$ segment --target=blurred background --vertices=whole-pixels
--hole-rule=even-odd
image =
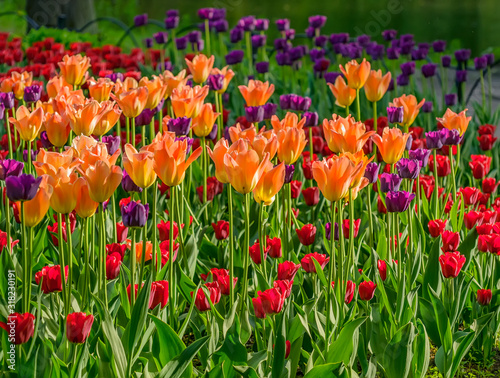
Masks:
[[[128,25],[132,25],[134,16],[141,13],[148,13],[149,17],[162,23],[167,9],[178,9],[181,14],[181,25],[186,27],[200,22],[195,11],[202,7],[223,7],[227,9],[227,18],[231,28],[243,15],[252,15],[268,18],[272,21],[281,18],[290,18],[297,33],[302,33],[308,24],[308,16],[318,14],[325,15],[329,18],[323,33],[347,32],[354,36],[367,33],[374,39],[380,39],[380,32],[385,29],[397,29],[401,34],[413,33],[417,42],[444,39],[457,45],[471,49],[473,55],[480,54],[490,47],[500,47],[500,14],[498,10],[499,0],[341,0],[318,1],[252,0],[213,0],[209,1],[191,0],[174,1],[158,0],[0,0],[0,30],[23,34],[27,31],[26,14],[39,25],[77,30],[85,27],[84,31],[93,34],[87,38],[95,38],[102,43],[116,43],[124,30],[109,20],[102,20],[86,27],[87,23],[97,17],[109,17]],[[151,24],[149,34],[156,32],[155,26]],[[271,33],[276,28],[270,27]]]

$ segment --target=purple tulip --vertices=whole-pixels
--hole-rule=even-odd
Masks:
[[[401,70],[403,75],[409,76],[415,73],[415,62],[405,62],[400,65]]]
[[[490,68],[495,62],[495,57],[493,53],[489,53],[484,55],[486,57],[487,61],[487,64]]]
[[[241,41],[244,37],[244,31],[241,27],[237,26],[235,28],[231,29],[230,34],[230,39],[231,43],[237,43]]]
[[[331,236],[331,222],[328,222],[325,226],[325,235],[328,240],[330,240]],[[334,240],[337,241],[339,240],[339,229],[338,224],[336,221],[335,223]]]
[[[213,26],[216,32],[219,33],[227,32],[227,31],[229,28],[228,21],[224,19],[219,20],[215,21],[214,20]]]
[[[399,124],[403,122],[404,111],[403,107],[387,107],[387,116],[388,122],[393,123],[399,123]]]
[[[269,19],[257,19],[255,23],[255,29],[258,31],[264,31],[268,30],[269,26]]]
[[[135,27],[137,27],[145,25],[148,23],[148,15],[147,13],[143,13],[145,14],[138,15],[134,17],[134,23]]]
[[[149,213],[149,204],[144,204],[132,201],[127,205],[123,205],[121,208],[122,220],[124,227],[135,228],[141,228],[145,226]]]
[[[1,92],[3,93],[0,93],[0,102],[3,103],[4,107],[8,110],[14,107],[15,103],[15,97],[13,92],[9,92],[5,93]]]
[[[285,178],[284,182],[285,184],[289,184],[292,181],[294,172],[295,171],[295,167],[292,163],[292,165],[286,165],[285,163]]]
[[[423,149],[419,148],[421,149],[410,150],[409,153],[409,157],[410,159],[419,161],[420,167],[423,168],[427,166],[431,152],[429,149]]]
[[[329,39],[331,44],[333,45],[343,43],[347,43],[349,40],[349,34],[347,33],[339,33],[335,34],[331,34]]]
[[[306,37],[312,39],[316,34],[316,29],[315,29],[311,27],[307,27],[305,30]]]
[[[421,67],[421,71],[424,77],[426,78],[433,77],[436,73],[437,65],[433,63],[427,63],[429,64],[425,64]]]
[[[397,47],[390,47],[388,48],[387,49],[387,58],[390,60],[395,60],[399,59],[400,55],[400,49]]]
[[[337,77],[342,75],[338,72],[328,72],[324,74],[324,78],[327,83],[329,83],[334,84]]]
[[[301,59],[304,55],[304,50],[299,46],[298,46],[289,50],[289,55],[291,60],[294,61]]]
[[[178,136],[184,136],[188,134],[190,129],[191,123],[191,118],[186,117],[184,116],[185,117],[173,118],[169,119],[167,123],[168,131],[173,132]]]
[[[398,213],[406,211],[408,209],[411,202],[415,197],[415,194],[404,191],[389,191],[387,194],[385,199],[387,211],[393,213],[395,212]]]
[[[214,14],[214,8],[202,8],[198,10],[198,17],[203,20],[210,20],[213,18]]]
[[[153,39],[151,38],[147,38],[142,42],[144,42],[144,46],[147,48],[152,48],[153,46]]]
[[[311,112],[307,111],[303,113],[302,118],[305,118],[306,120],[305,124],[303,125],[306,127],[317,126],[319,122],[319,117],[317,112]]]
[[[277,106],[277,104],[271,103],[265,103],[267,104],[263,105],[264,111],[264,120],[269,120],[273,117],[272,116],[276,114]]]
[[[290,97],[290,103],[291,109],[296,111],[303,112],[308,110],[311,105],[311,99],[308,97],[304,97],[292,94]]]
[[[409,76],[408,76],[404,74],[401,74],[397,76],[396,81],[398,86],[403,87],[408,85],[409,83]]]
[[[179,16],[179,11],[175,9],[171,9],[166,11],[166,16],[169,17],[174,17]]]
[[[293,40],[295,37],[295,31],[294,29],[290,29],[285,31],[285,38],[288,40]]]
[[[144,126],[149,125],[154,118],[154,116],[156,112],[157,111],[146,108],[135,118],[135,125],[139,127],[140,126]]]
[[[144,190],[143,189],[135,184],[132,179],[124,169],[123,172],[121,184],[121,185],[124,191],[125,191],[129,193],[134,193],[132,192],[140,193]]]
[[[396,174],[386,173],[382,173],[380,176],[380,189],[383,193],[387,193],[389,191],[395,191],[399,190],[402,180],[403,179]]]
[[[115,137],[111,136],[104,136],[102,139],[103,143],[105,144],[107,148],[108,154],[113,155],[120,147],[120,137],[118,136]]]
[[[291,47],[291,43],[285,39],[283,38],[278,38],[274,40],[274,46],[276,50],[286,52],[284,51],[288,51]]]
[[[458,62],[465,62],[469,59],[470,59],[471,54],[471,50],[467,49],[458,49],[460,50],[456,50],[454,54],[457,61]]]
[[[314,45],[317,47],[325,47],[328,39],[327,38],[326,36],[322,35],[318,36],[314,39]]]
[[[238,26],[240,26],[244,31],[249,32],[254,30],[256,25],[256,20],[254,16],[244,16],[246,17],[242,17],[238,22]]]
[[[215,122],[211,131],[207,136],[206,138],[210,140],[215,141],[217,137],[218,126]]]
[[[467,70],[457,70],[456,73],[456,82],[459,83],[466,82],[467,80]]]
[[[426,133],[426,145],[428,149],[439,149],[443,147],[443,132],[440,130],[436,131],[431,131]]]
[[[280,108],[283,110],[287,110],[291,109],[291,96],[293,95],[287,94],[280,96]]]
[[[291,65],[292,59],[291,61],[290,55],[286,52],[282,52],[284,53],[277,53],[276,56],[276,60],[278,65],[280,66]]]
[[[389,29],[391,30],[384,30],[382,33],[382,37],[383,35],[384,40],[389,41],[394,40],[397,36],[397,30]]]
[[[233,50],[225,56],[226,62],[228,65],[232,65],[240,63],[243,61],[244,53],[244,51],[242,50]]]
[[[396,168],[400,177],[404,179],[410,179],[412,180],[417,178],[419,174],[421,169],[419,160],[413,159],[401,158],[396,164]]]
[[[432,43],[433,50],[438,53],[440,52],[444,52],[446,48],[446,41],[442,40],[437,40]]]
[[[450,146],[457,145],[461,142],[462,138],[460,135],[459,131],[455,129],[450,130],[446,129],[441,129],[442,135],[443,145]]]
[[[382,45],[375,43],[374,43],[367,48],[367,53],[371,56],[372,60],[381,60],[384,56],[385,51],[385,47]]]
[[[39,101],[41,96],[42,91],[42,87],[38,85],[32,85],[24,88],[24,101],[27,103],[33,103]]]
[[[268,72],[269,70],[269,62],[267,62],[263,61],[265,62],[257,62],[255,65],[256,71],[260,74],[264,74]]]
[[[4,118],[5,114],[5,108],[4,104],[0,101],[0,120],[2,120]]]
[[[5,181],[6,189],[6,194],[10,201],[14,202],[21,201],[28,201],[34,198],[37,192],[41,182],[43,178],[42,176],[36,178],[32,175],[28,174],[21,174],[18,176],[13,175],[6,177]]]
[[[327,19],[327,17],[322,15],[317,15],[313,16],[310,16],[308,20],[309,22],[309,26],[315,29],[319,29],[323,27],[326,23]]]
[[[410,54],[412,51],[414,46],[414,42],[403,42],[405,43],[400,43],[400,46],[401,54],[406,55]]]
[[[40,135],[40,140],[43,148],[48,149],[52,147],[53,147],[53,145],[48,138],[47,132],[45,131],[43,131]]]
[[[451,57],[449,55],[445,55],[441,57],[441,63],[443,67],[450,67],[451,63]]]
[[[165,28],[169,30],[177,28],[179,25],[179,20],[180,22],[179,16],[168,16],[168,17],[164,19],[165,27]]]
[[[421,109],[422,109],[422,113],[431,113],[433,110],[433,102],[431,101],[425,101]]]
[[[488,60],[486,56],[480,56],[482,57],[478,57],[474,58],[474,65],[476,70],[483,70],[487,68],[488,64]]]
[[[377,182],[380,167],[377,163],[373,162],[372,162],[368,164],[367,164],[364,175],[364,177],[368,179],[370,185],[376,182]]]
[[[368,35],[361,35],[357,37],[357,41],[362,47],[366,47],[370,42],[371,41],[371,37]]]
[[[400,41],[401,43],[405,43],[414,42],[414,36],[411,34],[404,34],[400,36]]]
[[[5,178],[12,176],[16,176],[16,177],[21,175],[24,167],[24,163],[16,161],[17,160],[11,159],[6,159],[4,160],[0,160],[0,180],[3,181],[7,179]]]
[[[167,43],[168,39],[168,33],[166,32],[157,32],[159,33],[155,33],[153,36],[157,44],[163,44]]]
[[[219,91],[223,88],[224,82],[224,75],[220,74],[213,74],[208,76],[207,81],[210,90],[215,91]]]
[[[277,19],[275,23],[277,27],[278,31],[283,32],[289,30],[290,26],[290,20],[286,19]]]
[[[118,80],[123,81],[124,79],[124,77],[122,73],[118,72],[114,73],[113,73],[106,75],[106,78],[108,78],[112,81],[116,83]]]
[[[37,156],[39,152],[39,150],[36,150],[32,149],[31,152],[31,161],[35,161]],[[28,150],[24,149],[26,150],[23,150],[23,160],[24,162],[28,162]]]
[[[266,35],[263,35],[259,34],[251,37],[251,43],[253,48],[256,49],[257,49],[266,45],[266,41],[267,39]]]
[[[182,141],[186,140],[187,142],[186,154],[189,154],[191,150],[192,146],[194,142],[194,138],[191,138],[187,136],[181,136],[175,138],[174,141]],[[217,124],[214,124],[214,129],[216,125]],[[213,129],[212,130],[213,132]]]
[[[449,94],[445,94],[445,104],[448,108],[449,107],[456,105],[457,101],[457,96],[455,93],[451,93]]]
[[[245,109],[245,113],[247,121],[251,123],[258,123],[263,121],[264,119],[264,107],[262,106],[247,106]]]
[[[426,59],[428,51],[427,50],[419,49],[415,49],[411,51],[411,57],[412,61],[415,61],[422,60]]]

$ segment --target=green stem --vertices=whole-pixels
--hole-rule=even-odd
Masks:
[[[84,274],[85,274],[84,284],[82,297],[83,299],[84,308],[89,308],[88,294],[88,290],[90,283],[90,267],[88,250],[89,248],[88,240],[89,226],[89,218],[84,218],[84,258],[85,270]]]
[[[126,141],[128,145],[130,142],[130,118],[126,117]]]
[[[132,144],[135,148],[136,139],[135,137],[136,135],[136,127],[135,122],[136,124],[135,118],[132,118],[131,127],[131,134]]]
[[[357,115],[357,120],[361,122],[361,111],[360,106],[359,93],[359,89],[356,89],[356,97]]]
[[[206,205],[207,201],[207,168],[208,164],[207,159],[206,145],[206,141],[205,137],[202,137],[202,161],[203,183],[203,204]],[[205,219],[205,223],[208,223],[208,206],[205,206],[204,213]]]
[[[258,220],[259,224],[258,228],[259,234],[259,238],[260,254],[262,267],[264,276],[267,281],[266,262],[264,255],[265,243],[264,222],[263,214],[264,204],[261,202],[259,205],[259,216]]]
[[[234,288],[233,284],[234,278],[234,251],[233,222],[234,224],[233,218],[233,214],[232,191],[232,186],[228,182],[227,187],[228,194],[229,214],[229,262],[230,284],[230,302],[231,308],[234,304]]]
[[[248,31],[246,31],[245,34],[246,42],[247,56],[249,67],[249,74],[252,74],[253,68],[252,48],[251,39],[251,33]]]
[[[147,218],[145,224],[143,227],[143,240],[142,247],[141,260],[141,264],[139,268],[139,282],[140,286],[138,291],[142,290],[142,286],[144,270],[146,253],[147,249]],[[142,194],[142,202],[143,204],[147,204],[147,188],[144,188]]]
[[[326,294],[327,318],[325,328],[325,348],[328,354],[330,334],[330,326],[332,322],[332,319],[330,319],[331,307],[332,295],[335,296],[335,291],[331,284],[334,280],[338,286],[339,284],[337,277],[336,279],[335,272],[336,265],[335,260],[335,247],[334,243],[335,235],[335,211],[337,202],[331,202],[331,221],[330,244],[330,254],[329,275],[329,279],[327,283]],[[342,298],[340,298],[338,302],[342,303]],[[316,284],[315,289],[316,291]]]
[[[68,303],[66,292],[65,267],[64,247],[64,243],[62,230],[62,216],[59,212],[57,215],[58,221],[58,233],[59,261],[61,273],[62,289],[62,296],[64,304],[64,316],[66,317],[69,312]]]
[[[207,56],[210,56],[211,54],[210,36],[210,32],[209,21],[207,18],[205,21],[205,35],[207,52]]]
[[[435,207],[435,219],[438,219],[440,213],[439,208],[439,188],[438,184],[437,163],[437,158],[436,149],[433,149],[433,160],[434,158],[433,165],[433,171],[435,183],[434,187]]]
[[[244,196],[245,220],[245,242],[243,252],[243,287],[241,307],[242,311],[245,308],[248,294],[248,275],[249,265],[248,261],[249,255],[250,226],[250,213],[249,215],[250,207],[250,193],[246,193]]]
[[[175,300],[174,293],[175,295],[174,276],[174,239],[173,235],[174,227],[175,201],[176,192],[175,187],[171,187],[170,194],[170,198],[169,219],[170,223],[169,236],[169,289],[169,299],[170,309],[169,313],[170,317],[170,326],[175,329]]]
[[[67,290],[68,301],[68,305],[71,306],[72,281],[73,259],[73,253],[72,238],[70,220],[69,215],[71,214],[67,213],[65,219],[66,217],[66,231],[67,237],[68,259],[68,275],[67,284],[68,292]]]
[[[377,101],[373,102],[373,120],[374,130],[377,134],[378,125],[378,121],[377,114],[378,114],[377,109]],[[373,152],[376,160],[377,152],[377,146],[374,142],[373,145]]]
[[[8,119],[8,110],[6,110],[5,113],[5,125],[7,133],[8,142],[8,146],[9,150],[8,153],[9,159],[13,159],[13,153],[12,142],[10,126]]]
[[[156,212],[157,200],[157,192],[158,190],[156,180],[152,186],[153,193],[152,214],[152,233],[151,237],[152,243],[152,267],[153,281],[156,281],[156,276],[158,272],[158,264],[156,252],[157,246],[156,232],[157,228],[157,216]]]
[[[453,198],[456,199],[457,193],[456,183],[455,172],[454,162],[452,150],[453,150],[453,146],[449,146],[449,157],[451,168],[452,181],[453,193],[454,194]],[[435,166],[437,165],[436,163]]]
[[[131,252],[130,257],[131,261],[130,276],[130,288],[131,312],[133,308],[135,303],[135,282],[136,260],[136,232],[135,228],[131,228]],[[144,254],[144,251],[141,253]]]

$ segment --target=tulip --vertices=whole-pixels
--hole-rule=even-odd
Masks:
[[[269,84],[269,82],[263,82],[256,80],[250,80],[247,87],[242,85],[238,87],[241,93],[245,100],[247,106],[261,106],[265,104],[270,98],[274,91],[274,84]]]
[[[411,150],[409,152],[409,158],[413,160],[417,160],[419,162],[420,168],[423,168],[427,166],[429,159],[431,151],[427,149],[423,149],[419,148],[421,149]]]
[[[458,252],[446,252],[445,254],[440,256],[439,260],[444,278],[456,278],[460,272],[466,260],[465,256],[462,255]]]
[[[301,129],[289,127],[288,128],[279,130],[277,134],[278,140],[278,159],[288,165],[291,165],[295,163],[301,155],[302,152],[307,143],[304,131]]]
[[[123,158],[123,166],[128,174],[136,185],[141,188],[149,188],[156,180],[157,175],[154,170],[154,153],[145,150],[139,152],[130,144],[126,144],[125,146]]]
[[[58,113],[54,113],[52,114],[46,114],[45,123],[45,129],[47,133],[47,136],[51,144],[57,147],[61,147],[65,145],[68,139],[71,129],[69,122],[69,118],[64,113],[62,116]]]
[[[415,197],[416,194],[403,191],[388,191],[386,198],[386,204],[388,212],[396,212],[398,213],[406,211],[408,209],[411,202]]]
[[[117,95],[111,95],[113,99],[117,102],[126,118],[135,118],[145,109],[148,98],[148,91],[147,87],[139,87],[130,90],[126,92],[121,93]]]
[[[420,162],[417,160],[402,158],[396,164],[396,168],[398,172],[400,177],[404,179],[408,179],[412,180],[417,178],[419,175],[421,167],[420,166]]]
[[[153,76],[153,79],[151,80],[146,77],[142,77],[139,83],[139,87],[146,87],[148,90],[148,94],[146,103],[145,108],[151,110],[156,109],[164,98],[166,93],[167,88],[164,84],[161,78],[157,76]]]
[[[72,212],[77,207],[78,191],[79,187],[76,183],[77,179],[77,175],[73,172],[73,168],[66,168],[60,167],[57,172],[57,175],[49,177],[48,182],[53,188],[53,192],[50,201],[51,208],[56,212],[62,214],[67,214]]]
[[[378,178],[378,174],[380,167],[377,163],[372,162],[372,163],[367,164],[364,174],[364,177],[368,179],[368,184],[373,184],[377,182]]]
[[[66,336],[69,341],[76,344],[81,344],[85,342],[89,335],[94,321],[94,317],[90,314],[88,315],[82,312],[75,312],[67,315],[66,330]]]
[[[279,288],[273,288],[265,290],[264,292],[259,292],[258,294],[261,300],[263,310],[267,314],[277,314],[281,312],[284,306],[285,296]]]
[[[127,237],[128,232],[128,228],[124,226],[122,222],[118,222],[116,223],[117,235],[117,241],[120,243],[125,241]]]
[[[106,278],[107,280],[111,280],[116,279],[119,275],[123,257],[120,253],[115,252],[111,253],[108,252],[108,254],[106,257]]]
[[[497,182],[495,178],[484,178],[482,182],[482,189],[483,193],[490,194],[494,193],[500,183],[500,181]]]
[[[169,285],[168,281],[162,280],[158,281],[152,282],[151,291],[151,297],[149,307],[150,310],[152,310],[158,306],[162,309],[167,305],[169,296]]]
[[[306,224],[300,229],[296,229],[296,232],[300,243],[305,246],[308,246],[314,243],[315,239],[316,231],[316,227],[315,227],[311,224]]]
[[[341,71],[347,79],[348,85],[351,88],[358,90],[362,88],[365,84],[370,74],[370,70],[371,66],[369,62],[364,59],[360,65],[356,60],[352,60],[343,66],[339,65]]]
[[[42,108],[38,108],[31,113],[24,105],[18,107],[16,111],[16,118],[10,117],[9,122],[13,124],[19,133],[20,136],[23,141],[30,142],[36,138],[40,132],[44,118],[44,112]]]
[[[390,191],[398,191],[400,187],[402,180],[397,174],[383,173],[380,177],[380,188],[381,192],[386,193]]]
[[[225,93],[227,89],[230,82],[234,76],[236,74],[227,66],[226,66],[220,70],[217,68],[213,68],[211,72],[211,76],[212,75],[222,76],[222,84],[220,88],[215,91],[220,94],[221,94]]]
[[[229,236],[229,222],[222,220],[220,220],[216,223],[212,223],[212,227],[214,231],[216,239],[219,240],[224,240],[228,238]]]
[[[478,289],[477,292],[477,302],[482,306],[486,306],[490,304],[492,297],[492,293],[491,289]]]
[[[300,264],[296,264],[290,261],[286,261],[278,264],[278,273],[277,271],[278,280],[293,280],[297,272],[301,266]]]
[[[371,102],[377,102],[381,100],[384,95],[388,90],[391,79],[391,73],[389,72],[382,76],[382,70],[372,70],[369,75],[366,81],[364,86],[366,98]]]
[[[6,331],[8,335],[8,341],[16,345],[27,343],[34,334],[34,328],[35,316],[30,313],[19,313],[15,312],[8,315],[6,322],[0,322],[0,327]]]
[[[108,200],[114,192],[120,183],[122,178],[122,171],[120,167],[111,164],[107,161],[103,160],[99,160],[92,166],[88,167],[85,171],[81,171],[82,176],[85,178],[88,184],[90,198],[95,202],[102,203]]]
[[[350,223],[351,223],[349,219],[344,219],[343,222],[342,227],[342,231],[345,239],[349,239],[350,229]],[[354,228],[353,233],[353,237],[357,237],[358,236],[361,219],[357,219],[353,221],[353,226]],[[336,229],[338,226],[336,222],[336,224]]]
[[[40,185],[42,181],[42,177],[35,178],[34,176],[27,174],[22,174],[18,176],[11,176],[7,177],[5,181],[6,189],[6,194],[10,201],[14,202],[21,201],[29,201],[33,199],[37,193]]]
[[[385,281],[387,277],[387,265],[385,261],[383,260],[378,260],[377,263],[377,267],[379,272],[380,278],[381,276],[382,281]]]
[[[443,245],[441,249],[442,249],[443,252],[449,252],[456,251],[460,243],[460,236],[458,232],[454,232],[446,230],[445,230],[441,232],[441,237]]]
[[[369,301],[373,298],[375,290],[377,286],[376,284],[371,281],[364,281],[359,284],[359,296],[361,300]]]
[[[260,296],[256,298],[252,298],[252,302],[254,309],[254,311],[256,318],[266,318],[266,314],[262,305],[262,299]]]
[[[394,99],[390,106],[397,107],[403,107],[403,120],[400,124],[404,126],[407,131],[408,127],[412,125],[416,118],[418,114],[420,109],[423,105],[425,103],[425,99],[422,99],[420,103],[417,103],[416,97],[412,95],[407,96],[403,95],[400,97]]]
[[[122,112],[119,106],[109,101],[101,102],[101,115],[96,123],[94,128],[93,135],[101,137],[107,133],[115,126],[119,119]],[[104,138],[112,138],[110,137],[103,137],[102,139],[104,143]]]
[[[140,228],[144,227],[147,221],[148,216],[149,212],[149,204],[144,205],[135,201],[131,201],[129,204],[121,207],[122,220],[125,227],[132,228]]]
[[[356,122],[354,118],[350,115],[345,118],[333,114],[332,120],[323,120],[323,131],[329,148],[335,153],[342,153],[349,152],[354,154],[360,151],[368,140],[376,132],[374,131],[366,132],[366,126],[361,122]]]
[[[205,137],[210,134],[219,115],[220,114],[214,112],[211,104],[204,104],[201,109],[196,118],[193,119],[193,126],[192,128],[195,135],[199,137]]]
[[[14,176],[19,176],[23,173],[24,163],[11,159],[6,159],[4,160],[0,160],[0,179],[1,181],[5,181],[7,177]]]
[[[269,250],[269,255],[273,258],[281,258],[282,256],[281,241],[281,239],[277,237],[273,238],[266,237],[266,244]]]
[[[334,96],[336,100],[336,105],[343,107],[349,107],[353,102],[356,98],[357,94],[356,89],[352,88],[346,84],[344,79],[341,75],[336,77],[334,84],[330,83],[327,83]]]
[[[302,190],[302,194],[304,198],[304,200],[307,206],[315,206],[319,201],[319,192],[320,192],[318,187],[310,187]]]
[[[35,278],[37,285],[41,285],[41,289],[44,294],[49,294],[55,292],[61,292],[62,290],[61,268],[59,264],[54,266],[49,266],[43,267],[41,271],[36,273]],[[68,276],[68,266],[65,266],[65,282],[67,282]]]
[[[195,301],[195,306],[200,312],[204,312],[210,310],[210,304],[205,294],[203,288],[199,288],[196,294]],[[205,286],[209,294],[211,301],[213,305],[217,304],[220,300],[221,295],[221,291],[218,282],[212,283],[206,283]],[[191,296],[193,296],[193,292],[191,292]]]
[[[222,295],[230,295],[230,284],[229,286],[230,278],[229,271],[225,269],[212,268],[210,272],[213,278],[213,282],[218,283]],[[236,276],[233,280],[233,289],[237,282]],[[204,280],[208,279],[208,274],[206,275],[201,275]]]
[[[168,222],[161,221],[157,226],[159,233],[159,238],[162,242],[163,241],[169,240],[169,236],[170,230],[171,221],[166,221]],[[176,240],[179,233],[179,228],[176,222],[173,222],[173,239]],[[183,224],[180,226],[182,227],[185,225]]]
[[[469,162],[469,167],[471,168],[474,179],[482,179],[489,173],[491,165],[492,158],[485,155],[471,155],[472,161]]]
[[[395,164],[402,156],[405,150],[407,141],[411,134],[406,133],[402,133],[400,129],[394,128],[390,128],[386,127],[383,131],[382,137],[377,134],[373,135],[373,141],[377,146],[381,154],[384,161],[388,164]]]
[[[331,259],[324,254],[320,254],[316,252],[312,253],[306,254],[301,260],[301,265],[304,270],[309,273],[316,273],[316,269],[312,259],[316,260],[322,269],[324,269],[324,268],[329,261]]]
[[[328,159],[323,159],[323,161],[314,161],[312,166],[314,179],[317,181],[319,188],[326,199],[332,202],[335,202],[346,197],[352,182],[356,175],[360,171],[362,164],[355,165],[348,157],[344,156],[339,157],[333,156]]]
[[[95,100],[99,102],[108,101],[110,97],[111,92],[115,85],[109,78],[100,78],[96,81],[90,79],[88,87],[90,96]]]
[[[446,226],[447,220],[443,220],[438,219],[434,220],[430,220],[428,224],[429,234],[430,232],[431,237],[435,238],[441,235],[443,232]]]
[[[204,83],[207,79],[213,67],[214,61],[214,57],[213,55],[209,58],[203,54],[199,54],[194,57],[192,61],[186,58],[185,61],[193,77],[193,81],[198,84]]]
[[[90,58],[86,57],[81,57],[83,56],[79,54],[71,56],[66,55],[63,57],[63,61],[58,63],[59,67],[61,71],[61,75],[65,80],[69,84],[75,87],[79,87],[86,81],[88,74],[88,70],[90,67]]]
[[[397,107],[387,107],[387,119],[389,123],[391,123],[402,124],[404,115],[404,108],[401,106]]]
[[[262,260],[260,252],[260,244],[258,240],[257,240],[254,245],[250,246],[249,249],[249,254],[252,260],[256,265],[260,265],[262,262]],[[263,254],[263,259],[266,260],[270,248],[268,246],[264,249]]]
[[[255,201],[260,204],[261,203],[264,205],[268,206],[272,204],[276,195],[282,187],[284,183],[285,179],[285,167],[283,163],[280,164],[273,168],[270,162],[267,168],[266,166],[267,171],[263,173],[254,190],[253,191]]]

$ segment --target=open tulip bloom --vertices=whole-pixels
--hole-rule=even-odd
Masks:
[[[499,310],[500,202],[495,89],[493,53],[476,56],[469,49],[452,50],[446,40],[427,41],[390,29],[374,35],[327,34],[333,20],[321,14],[309,16],[306,30],[298,30],[298,20],[260,18],[247,15],[233,22],[224,9],[209,7],[194,13],[195,24],[176,10],[168,10],[162,20],[146,13],[135,16],[122,43],[81,42],[76,31],[47,37],[35,32],[28,39],[0,31],[0,190],[0,244],[1,340],[0,375],[28,376],[56,375],[125,377],[142,376],[350,376],[425,377],[431,362],[443,377],[451,378],[477,365],[492,376],[499,350],[494,347],[500,323]],[[144,43],[130,47],[140,34]],[[458,85],[448,85],[451,76]]]

